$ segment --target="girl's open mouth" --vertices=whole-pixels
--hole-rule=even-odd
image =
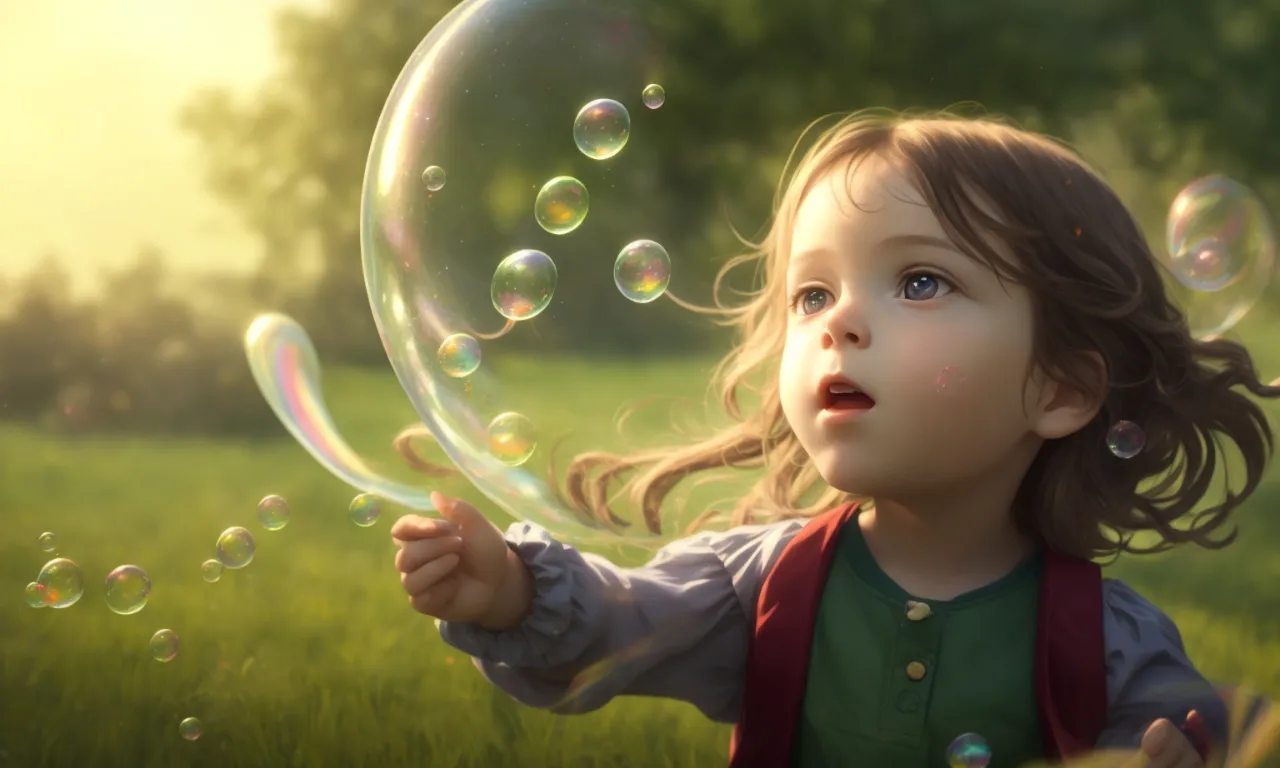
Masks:
[[[855,383],[839,376],[825,376],[820,382],[818,393],[821,406],[824,411],[863,411],[871,409],[875,404],[875,399],[865,392]]]

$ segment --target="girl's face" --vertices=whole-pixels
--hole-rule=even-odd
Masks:
[[[876,497],[906,499],[915,494],[944,491],[1030,457],[1039,446],[1037,414],[1043,391],[1026,377],[1032,354],[1032,307],[1030,295],[1017,285],[1002,284],[990,268],[958,251],[913,185],[890,163],[873,156],[858,165],[852,177],[840,166],[817,182],[801,204],[795,219],[786,279],[790,313],[780,376],[781,401],[789,424],[826,482],[839,490]]]

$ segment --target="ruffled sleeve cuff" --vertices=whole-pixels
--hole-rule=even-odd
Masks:
[[[526,521],[511,525],[505,534],[508,545],[528,568],[533,580],[534,595],[529,613],[519,626],[505,631],[488,630],[475,624],[439,622],[442,639],[450,645],[476,658],[521,668],[546,668],[560,666],[579,658],[588,639],[587,633],[599,604],[599,597],[589,586],[591,580],[581,578],[588,565],[577,551],[558,542],[543,528]]]

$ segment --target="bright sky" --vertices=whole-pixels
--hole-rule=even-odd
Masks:
[[[26,270],[48,251],[57,251],[86,288],[101,268],[128,265],[142,242],[157,243],[172,259],[174,267],[245,269],[257,262],[256,244],[204,190],[194,142],[176,127],[176,112],[196,87],[215,84],[250,90],[274,69],[273,17],[285,5],[317,5],[322,0],[0,0],[0,275],[6,277]]]

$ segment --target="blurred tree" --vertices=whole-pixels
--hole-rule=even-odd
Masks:
[[[194,98],[181,120],[202,141],[208,161],[208,179],[213,191],[234,207],[265,245],[264,273],[277,285],[324,353],[348,358],[384,359],[369,310],[360,269],[359,216],[360,189],[372,131],[397,74],[427,30],[454,5],[447,0],[394,0],[372,4],[351,0],[337,0],[326,14],[291,8],[278,16],[276,33],[285,69],[249,102],[239,103],[223,90],[205,91]],[[308,253],[321,259],[321,276],[316,286],[296,284]],[[306,302],[290,296],[301,289],[308,294]]]
[[[0,325],[0,400],[6,404],[4,414],[7,419],[21,414],[40,414],[56,409],[60,391],[90,380],[97,371],[92,325],[87,321],[85,310],[72,299],[70,274],[63,268],[57,256],[50,254],[45,256],[31,272],[18,282],[17,295],[9,310],[7,321]]]
[[[871,106],[940,108],[973,99],[1038,128],[1066,134],[1082,116],[1110,109],[1127,94],[1141,92],[1166,123],[1145,129],[1133,119],[1116,136],[1139,169],[1158,172],[1190,153],[1237,168],[1250,184],[1280,175],[1280,151],[1264,125],[1280,98],[1280,69],[1272,54],[1280,48],[1280,0],[1194,2],[1142,0],[1094,0],[1050,5],[1034,0],[884,2],[869,0],[647,0],[642,9],[668,48],[673,68],[664,75],[679,88],[681,103],[655,130],[696,139],[664,144],[677,149],[659,157],[671,205],[687,223],[687,249],[725,246],[723,213],[749,233],[765,221],[782,160],[800,128],[819,115]],[[319,254],[321,277],[297,312],[325,354],[381,360],[360,275],[358,210],[361,180],[372,134],[390,87],[416,45],[452,5],[448,2],[333,0],[325,11],[287,10],[279,18],[278,35],[284,67],[251,101],[237,101],[221,90],[202,93],[186,110],[183,123],[203,142],[211,188],[260,234],[268,252],[265,272],[288,286],[307,252]],[[618,331],[600,314],[558,318],[554,332],[599,340]],[[628,341],[629,348],[687,338],[670,331],[671,313],[656,313],[654,324]],[[500,194],[488,215],[496,227],[510,213]],[[515,179],[506,188],[518,190],[528,185]]]
[[[173,291],[161,252],[145,246],[131,266],[105,274],[99,301],[77,300],[71,295],[69,275],[51,256],[22,280],[15,301],[0,322],[0,418],[39,423],[61,431],[124,431],[155,434],[276,434],[282,431],[252,381],[239,340],[242,328],[197,317],[186,291]]]

